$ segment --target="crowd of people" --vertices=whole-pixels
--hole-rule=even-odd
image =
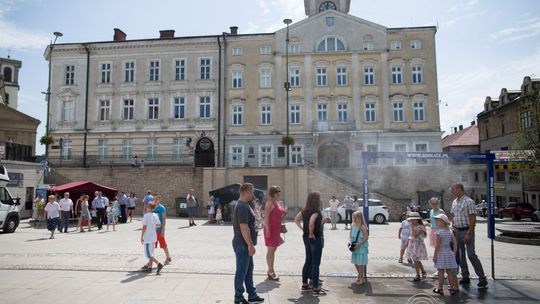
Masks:
[[[414,266],[415,272],[414,282],[423,281],[427,276],[423,263],[429,259],[427,241],[429,246],[433,248],[432,261],[437,271],[434,275],[438,278],[438,284],[433,289],[434,294],[444,295],[445,275],[448,279],[448,290],[451,295],[459,292],[459,285],[470,284],[467,259],[471,262],[479,279],[478,288],[486,288],[488,283],[481,264],[475,252],[475,242],[476,210],[474,201],[465,195],[463,184],[453,184],[450,191],[454,197],[450,212],[453,220],[440,207],[440,200],[434,197],[428,202],[431,208],[429,222],[425,224],[418,212],[410,211],[400,226],[397,237],[401,240],[398,263],[403,263],[405,259]],[[232,217],[233,234],[232,245],[236,260],[234,287],[235,303],[259,303],[265,301],[257,293],[253,280],[253,258],[255,254],[259,230],[262,230],[266,250],[267,280],[280,281],[275,268],[276,251],[285,241],[283,235],[288,232],[284,220],[288,211],[281,200],[281,190],[279,186],[271,186],[262,204],[256,198],[253,184],[245,183],[240,186],[239,199],[235,202]],[[116,231],[116,224],[132,220],[132,212],[138,203],[134,193],[127,194],[122,192],[112,202],[98,190],[90,203],[88,195],[82,195],[74,206],[69,193],[64,193],[61,199],[54,195],[48,196],[46,205],[39,196],[35,202],[36,217],[40,217],[39,210],[43,209],[43,216],[47,221],[47,227],[51,232],[50,238],[54,238],[55,230],[66,233],[70,216],[78,216],[78,229],[91,231],[91,221],[94,217],[99,230],[105,224]],[[324,223],[331,223],[333,229],[337,229],[334,211],[340,203],[335,196],[329,201],[331,214],[324,215],[320,192],[310,192],[301,210],[295,217],[294,222],[301,231],[305,252],[305,258],[302,270],[302,292],[311,292],[317,296],[326,295],[329,290],[322,288],[323,281],[320,277],[320,267],[324,245]],[[157,274],[172,260],[165,238],[167,220],[166,209],[159,194],[154,194],[149,190],[143,200],[145,213],[142,220],[141,242],[148,262],[143,266],[142,271],[152,272],[153,263],[157,265]],[[369,259],[369,231],[356,196],[344,198],[346,210],[345,226],[350,226],[348,248],[351,253],[351,262],[358,272],[354,284],[366,284],[366,269]],[[210,197],[207,206],[209,223],[222,223],[221,206],[214,197]],[[190,226],[195,226],[197,200],[191,188],[186,198]],[[159,246],[164,252],[166,257],[162,264],[155,256],[154,249]],[[461,280],[456,277],[460,268]],[[246,291],[249,298],[243,298]]]

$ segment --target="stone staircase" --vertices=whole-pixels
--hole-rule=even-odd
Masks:
[[[49,168],[49,172],[44,173],[44,184],[55,185],[61,185],[72,182],[74,181],[60,173],[56,170],[53,168]]]

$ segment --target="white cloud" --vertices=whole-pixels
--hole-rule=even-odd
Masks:
[[[498,40],[501,42],[508,42],[520,40],[527,38],[531,38],[540,34],[540,18],[534,18],[530,19],[524,20],[518,26],[514,26],[508,27],[493,33],[489,36],[494,40]]]
[[[483,110],[483,104],[487,95],[497,99],[502,88],[506,88],[509,90],[519,90],[524,76],[535,74],[540,75],[540,49],[537,49],[528,56],[519,59],[491,65],[488,67],[472,67],[465,73],[459,73],[441,76],[439,83],[441,104],[440,111],[441,129],[447,132],[453,127],[460,125],[466,125],[471,121],[475,120],[477,114]]]
[[[0,48],[13,49],[43,49],[49,42],[48,35],[40,31],[23,28],[7,20],[6,15],[12,10],[15,5],[15,0],[0,0]]]
[[[282,0],[277,0],[269,1],[261,0],[257,3],[262,13],[257,17],[264,17],[257,20],[250,20],[248,23],[248,32],[260,31],[265,32],[274,32],[284,27],[283,19],[288,18],[292,19],[295,23],[305,18],[305,11],[303,5],[299,5],[298,1]]]

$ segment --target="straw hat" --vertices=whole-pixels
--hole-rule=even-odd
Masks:
[[[419,219],[420,220],[422,219],[419,214],[418,212],[410,212],[409,215],[410,216],[406,219],[410,221],[411,220]]]
[[[436,219],[440,219],[444,221],[447,225],[450,225],[450,221],[448,217],[444,214],[442,214],[442,213],[433,217]]]

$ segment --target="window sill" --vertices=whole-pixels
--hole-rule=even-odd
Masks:
[[[147,86],[160,86],[162,85],[162,81],[146,81],[145,84]]]

